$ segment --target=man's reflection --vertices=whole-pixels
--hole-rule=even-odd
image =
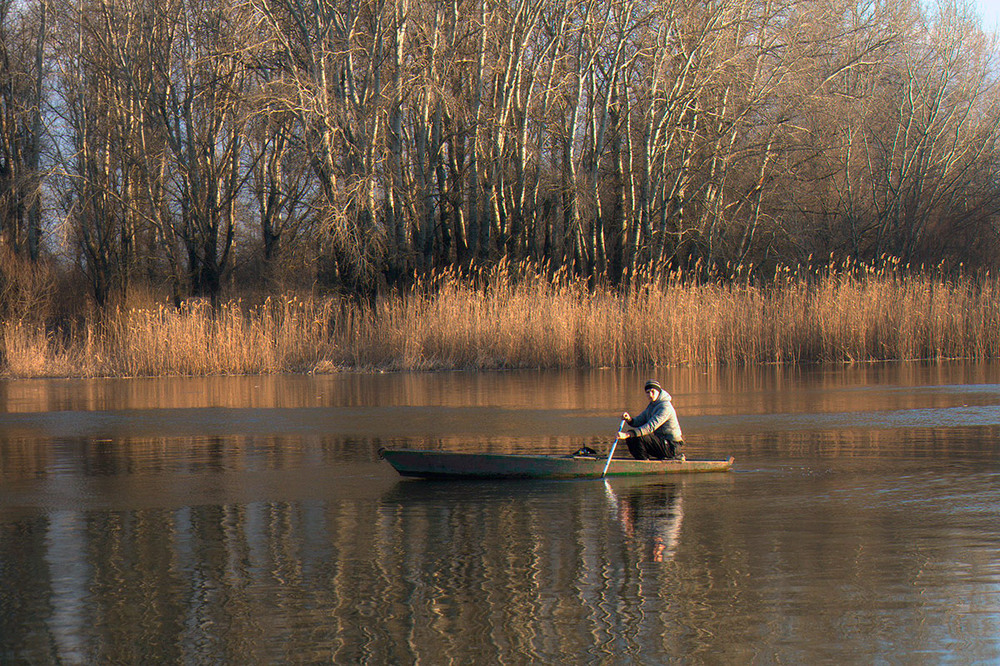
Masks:
[[[678,487],[672,483],[638,486],[624,490],[618,495],[606,480],[606,490],[616,509],[618,518],[626,537],[636,548],[649,555],[651,561],[662,562],[673,559],[678,544],[683,514],[682,498]]]

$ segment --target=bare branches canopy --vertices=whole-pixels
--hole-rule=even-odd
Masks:
[[[326,280],[365,295],[414,271],[507,258],[564,266],[582,276],[621,281],[643,266],[701,269],[800,262],[810,255],[995,266],[998,262],[1000,102],[996,42],[961,5],[867,0],[238,0],[219,4],[196,0],[0,0],[0,242],[11,252],[37,259],[42,248],[64,248],[84,273],[99,305],[117,297],[137,278],[169,284],[177,300],[192,294],[216,298],[228,280],[246,278]]]

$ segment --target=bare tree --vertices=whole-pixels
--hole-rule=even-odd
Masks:
[[[286,113],[260,113],[253,125],[253,131],[249,136],[248,157],[251,163],[252,177],[250,188],[256,205],[260,228],[261,249],[268,274],[273,276],[280,268],[283,256],[301,240],[302,234],[315,232],[312,222],[315,216],[315,184],[312,178],[307,157],[297,136],[295,119]]]
[[[273,48],[284,71],[281,88],[275,87],[276,97],[304,128],[304,145],[323,194],[323,210],[339,276],[354,290],[370,290],[386,256],[387,232],[377,221],[378,169],[383,161],[386,129],[383,84],[384,63],[391,58],[386,42],[387,32],[400,36],[393,19],[403,14],[396,5],[378,1],[367,3],[362,1],[305,3],[300,0],[256,0],[255,6],[269,28]]]
[[[23,253],[34,261],[39,258],[42,228],[41,171],[43,96],[45,72],[45,54],[48,14],[46,0],[28,4],[7,0],[0,0],[0,239],[16,253]]]
[[[38,48],[44,13],[4,14],[3,27],[26,48],[5,51],[4,78],[0,164],[6,241],[28,249],[32,222],[12,202],[25,202],[40,169],[23,137],[40,136],[44,124],[29,101],[43,89],[34,73],[46,70],[24,54],[56,56],[60,83],[54,105],[65,131],[57,143],[67,219],[99,303],[140,273],[169,276],[177,299],[190,292],[216,298],[233,263],[235,237],[245,232],[277,272],[286,259],[310,252],[347,291],[370,299],[382,279],[399,280],[411,270],[529,257],[623,284],[639,272],[674,266],[724,270],[727,265],[790,262],[817,250],[873,258],[885,252],[913,260],[974,252],[987,263],[991,220],[995,218],[998,121],[995,69],[997,45],[953,9],[929,15],[916,0],[712,0],[687,1],[446,0],[253,0],[213,7],[202,0],[126,1],[59,6],[58,37],[50,51]]]

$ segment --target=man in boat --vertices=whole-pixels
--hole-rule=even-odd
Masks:
[[[618,434],[618,438],[624,440],[634,459],[641,460],[685,459],[678,449],[683,445],[683,438],[675,410],[672,404],[670,394],[663,390],[658,381],[649,379],[643,387],[650,402],[642,413],[633,419],[627,411],[621,415],[626,424]]]

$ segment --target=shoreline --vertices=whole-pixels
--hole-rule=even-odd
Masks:
[[[999,356],[987,358],[955,357],[897,359],[875,359],[855,361],[825,361],[805,360],[792,363],[761,363],[753,365],[724,364],[706,365],[604,366],[596,367],[443,367],[414,369],[398,368],[385,369],[344,367],[333,370],[280,370],[251,373],[182,374],[134,375],[91,374],[49,375],[15,375],[0,373],[0,381],[11,382],[37,380],[127,380],[223,378],[264,378],[286,376],[294,377],[360,375],[370,376],[414,373],[431,375],[453,373],[507,373],[579,370],[594,371],[621,371],[646,369],[656,371],[695,369],[798,368],[850,368],[860,366],[870,366],[903,364],[932,365],[962,363],[986,363],[1000,360]]]

